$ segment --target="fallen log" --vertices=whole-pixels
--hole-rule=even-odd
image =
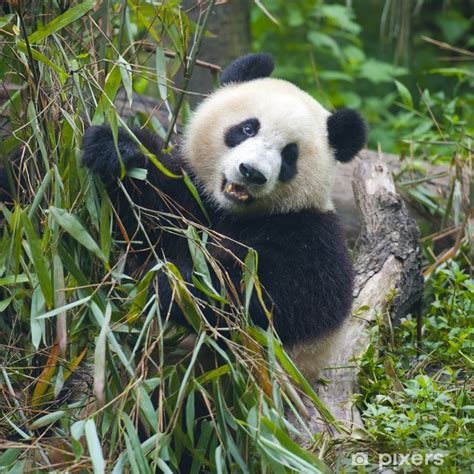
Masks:
[[[379,160],[364,160],[358,162],[354,170],[353,185],[355,200],[360,213],[361,223],[361,232],[355,247],[355,264],[356,278],[354,292],[353,314],[346,325],[340,352],[330,362],[322,375],[330,381],[328,385],[321,387],[316,387],[323,402],[345,429],[354,434],[355,428],[363,426],[362,420],[353,402],[354,396],[358,391],[358,360],[369,346],[369,330],[379,312],[386,312],[394,323],[411,311],[416,311],[422,297],[423,287],[419,241],[419,230],[415,220],[409,216],[401,197],[397,192],[387,164]],[[308,425],[315,431],[321,431],[322,427],[317,411],[313,408],[309,408],[310,417]]]

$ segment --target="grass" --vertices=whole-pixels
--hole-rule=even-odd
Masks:
[[[473,467],[472,463],[474,448],[474,406],[472,396],[474,384],[473,372],[474,362],[474,281],[454,259],[439,267],[428,283],[426,293],[426,310],[423,316],[423,335],[421,343],[417,344],[417,321],[411,317],[402,321],[399,330],[392,332],[382,317],[373,329],[371,345],[361,361],[360,381],[362,394],[358,400],[368,437],[367,451],[372,455],[369,459],[377,461],[379,453],[418,453],[425,456],[429,453],[437,453],[442,456],[443,462],[440,466],[430,466],[429,472],[469,472]]]

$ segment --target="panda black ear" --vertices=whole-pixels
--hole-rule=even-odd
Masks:
[[[269,77],[274,69],[274,62],[272,56],[266,53],[260,53],[258,54],[249,54],[241,57],[232,62],[222,73],[220,81],[221,85],[225,85],[229,83],[238,83],[250,81],[256,79]]]
[[[336,159],[341,162],[348,162],[353,159],[362,148],[366,142],[367,136],[367,127],[366,123],[359,113],[351,109],[342,109],[330,115],[327,121],[327,125],[329,141],[330,146],[333,148]]]

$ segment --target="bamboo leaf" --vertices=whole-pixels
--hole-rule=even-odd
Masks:
[[[55,33],[72,23],[84,15],[93,7],[94,3],[92,0],[87,0],[69,9],[64,13],[54,19],[43,27],[32,34],[28,38],[29,43],[33,44],[38,42],[54,33]]]
[[[194,198],[198,204],[201,210],[209,223],[211,222],[210,218],[203,203],[199,194],[194,184],[188,175],[188,174],[183,171],[183,176],[184,182]]]
[[[166,58],[164,53],[161,47],[157,43],[155,51],[155,61],[157,77],[158,87],[159,93],[162,100],[166,101],[168,96],[167,89],[166,62]]]
[[[151,474],[151,470],[145,457],[142,449],[134,426],[129,417],[123,412],[122,417],[126,428],[127,436],[129,443],[127,443],[127,450],[129,457],[130,461],[134,460],[138,468],[138,474]]]
[[[92,120],[92,125],[100,125],[103,123],[108,112],[112,106],[114,100],[121,83],[121,76],[120,67],[114,66],[111,70],[107,76],[102,94]]]
[[[77,306],[79,306],[88,302],[92,297],[93,296],[88,296],[78,300],[56,309],[50,311],[39,316],[37,316],[37,319],[44,319],[52,317],[64,312],[64,313],[69,310]]]
[[[47,307],[50,308],[53,306],[54,302],[53,287],[51,279],[51,274],[38,237],[29,218],[26,213],[22,213],[21,217],[23,226],[29,246],[38,281],[44,296]]]
[[[65,210],[51,206],[49,209],[50,214],[57,223],[69,234],[76,240],[105,263],[107,263],[107,259],[97,244],[76,217]]]
[[[32,430],[45,426],[52,424],[64,417],[66,413],[65,411],[62,410],[49,413],[37,419],[32,423],[31,422],[30,429]]]
[[[0,28],[2,28],[9,24],[14,17],[16,15],[10,14],[0,17]],[[1,463],[0,465],[2,465]]]
[[[96,426],[93,419],[88,419],[85,424],[85,434],[88,448],[89,452],[92,462],[93,470],[94,474],[101,474],[105,473],[105,466],[106,466],[102,451],[101,444],[97,433]]]
[[[102,326],[96,342],[96,346],[94,356],[94,393],[97,399],[99,406],[103,406],[105,403],[105,394],[104,394],[106,374],[105,374],[106,344],[112,310],[110,303],[107,303],[105,314],[104,322]]]
[[[9,275],[0,279],[0,287],[5,286],[17,284],[25,283],[30,281],[30,277],[28,275],[24,274],[15,274],[13,275]],[[31,273],[31,277],[35,276]]]
[[[124,56],[119,55],[118,63],[122,81],[122,83],[126,92],[127,96],[130,106],[132,105],[133,97],[133,86],[131,70],[130,64],[122,57]]]
[[[51,380],[56,370],[56,367],[58,363],[58,347],[56,343],[52,348],[50,354],[43,370],[39,377],[38,381],[35,387],[32,398],[32,405],[36,406],[46,401],[46,397],[45,396],[46,392],[51,385]]]
[[[56,253],[53,258],[53,268],[55,292],[54,297],[55,306],[60,308],[66,306],[66,301],[64,276],[64,272],[61,260]],[[61,356],[65,357],[67,348],[68,335],[67,328],[67,312],[64,310],[57,314],[56,325],[56,332],[58,345]]]
[[[42,338],[44,337],[45,328],[45,324],[44,320],[38,319],[38,315],[44,311],[45,307],[45,302],[43,294],[39,286],[34,289],[32,297],[30,314],[30,326],[32,343],[36,350],[38,349]]]
[[[35,60],[44,64],[66,78],[66,71],[53,62],[48,58],[44,55],[35,49],[30,47],[31,55]],[[26,54],[28,52],[26,44],[22,41],[18,41],[17,46],[19,50]]]
[[[0,466],[2,466],[2,468],[7,468],[16,461],[23,452],[23,449],[19,448],[7,448],[0,456]]]
[[[86,420],[79,420],[77,421],[71,425],[70,432],[71,430],[71,435],[75,440],[79,441],[82,436],[83,436],[85,427]]]

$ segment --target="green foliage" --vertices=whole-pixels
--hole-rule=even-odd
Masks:
[[[386,326],[381,318],[378,325],[373,328],[372,343],[361,362],[360,382],[363,394],[358,401],[369,438],[368,449],[376,460],[377,453],[442,453],[444,461],[440,467],[430,466],[431,472],[466,472],[471,468],[474,449],[474,440],[472,436],[474,424],[472,392],[473,386],[472,372],[474,361],[474,281],[454,260],[438,269],[427,287],[427,308],[423,315],[423,334],[418,350],[416,341],[417,321],[410,317],[402,322],[400,329],[393,332]]]
[[[124,122],[114,104],[121,87],[128,102],[135,100],[133,93],[152,92],[161,97],[164,110],[173,111],[170,123],[176,121],[184,95],[173,83],[179,68],[185,67],[190,75],[206,17],[205,2],[199,24],[192,23],[176,1],[161,2],[103,1],[52,2],[44,10],[40,2],[22,2],[20,11],[10,7],[8,14],[0,18],[3,53],[0,57],[0,81],[10,84],[13,91],[1,107],[6,133],[0,144],[2,163],[17,193],[14,205],[0,204],[0,368],[1,392],[0,437],[4,451],[0,456],[0,470],[48,472],[52,469],[100,472],[176,472],[184,457],[191,457],[190,472],[296,472],[321,473],[327,468],[312,451],[302,449],[295,441],[302,431],[312,436],[297,412],[304,405],[292,384],[317,404],[330,424],[333,418],[289,359],[271,331],[263,332],[251,326],[246,309],[230,303],[231,288],[214,288],[209,268],[215,265],[206,247],[207,233],[188,222],[187,230],[170,229],[188,240],[195,265],[193,281],[208,298],[201,302],[191,295],[177,267],[156,255],[156,265],[147,271],[134,268],[128,242],[135,236],[111,232],[118,222],[103,184],[80,167],[82,135],[86,125],[109,123],[116,138],[119,125],[131,133],[129,126],[145,124],[164,137],[170,134],[155,116],[150,120],[142,114]],[[164,273],[168,278],[185,316],[198,331],[195,340],[185,340],[185,332],[169,323],[167,314],[161,314],[155,292],[149,287],[155,276]],[[253,291],[260,292],[257,256],[250,251],[242,281],[248,300]],[[201,305],[214,306],[228,320],[232,336],[220,332],[205,322]],[[139,225],[170,226],[168,218],[128,203]],[[171,174],[154,155],[149,159],[172,179],[184,179],[195,196],[199,198],[189,178]],[[292,424],[284,418],[284,405],[294,411],[299,423]],[[137,179],[146,179],[146,170],[135,169],[126,171]],[[18,159],[10,158],[17,149]]]
[[[272,52],[277,59],[277,75],[296,83],[320,100],[329,108],[352,107],[360,110],[370,123],[369,146],[376,149],[379,144],[384,152],[400,151],[400,137],[413,133],[415,138],[428,128],[435,130],[435,121],[444,121],[445,111],[430,113],[424,95],[431,94],[430,103],[438,95],[441,106],[457,101],[447,113],[456,116],[458,121],[472,124],[474,99],[472,92],[474,73],[472,66],[472,53],[454,63],[444,62],[445,67],[439,68],[439,50],[422,38],[428,34],[462,48],[468,48],[472,30],[471,12],[464,1],[450,2],[449,8],[436,1],[421,1],[414,10],[399,11],[400,2],[369,0],[362,2],[325,2],[318,0],[291,2],[278,0],[264,3],[273,18],[254,5],[252,27],[255,49]],[[400,113],[397,81],[406,82],[407,91],[421,105],[418,113]],[[404,28],[412,32],[400,53],[405,59],[403,66],[394,62],[393,46],[385,44],[403,41],[399,34]]]

